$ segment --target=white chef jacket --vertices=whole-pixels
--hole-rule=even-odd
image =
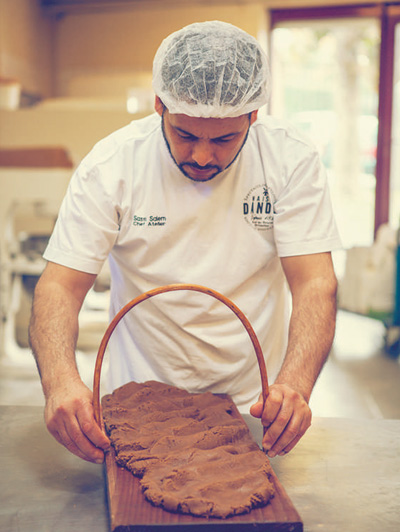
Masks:
[[[290,301],[279,257],[325,252],[341,246],[334,219],[325,174],[315,148],[287,125],[270,117],[259,118],[250,128],[248,138],[238,157],[230,167],[208,182],[194,182],[182,174],[172,159],[162,135],[160,116],[154,114],[130,124],[100,141],[81,163],[73,177],[62,205],[54,231],[44,255],[47,260],[89,273],[97,274],[108,256],[111,270],[111,318],[133,298],[153,288],[173,283],[192,283],[212,288],[230,298],[249,319],[262,346],[270,383],[278,373],[286,350]],[[112,335],[109,344],[109,388],[114,388],[132,380],[139,382],[153,379],[185,388],[192,392],[229,393],[243,412],[257,399],[260,391],[260,375],[254,350],[246,330],[230,309],[210,296],[198,292],[179,291],[158,295],[138,305],[123,318]]]

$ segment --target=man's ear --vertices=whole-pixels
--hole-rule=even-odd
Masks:
[[[254,110],[256,111],[251,112],[250,122],[250,126],[251,125],[257,120],[258,110]]]
[[[155,111],[161,116],[162,116],[165,109],[165,107],[163,103],[160,98],[156,95],[155,98],[155,103],[154,108],[155,106]]]

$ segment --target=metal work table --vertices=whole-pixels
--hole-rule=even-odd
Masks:
[[[317,418],[295,450],[285,457],[277,457],[271,461],[278,477],[303,520],[305,532],[327,531],[360,532],[398,532],[400,520],[400,420],[361,420]],[[72,455],[62,447],[46,432],[41,407],[0,406],[0,532],[68,532],[75,530],[86,532],[109,532],[108,514],[102,466],[87,463]],[[260,438],[261,432],[258,420],[244,416],[256,438]]]

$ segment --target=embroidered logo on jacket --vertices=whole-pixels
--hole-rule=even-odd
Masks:
[[[248,223],[258,230],[269,230],[273,229],[274,217],[274,201],[273,194],[270,188],[263,184],[252,188],[245,197],[243,203],[243,214],[246,221]]]
[[[167,219],[165,216],[152,216],[154,215],[146,216],[140,216],[134,215],[132,223],[133,226],[162,226],[166,225]]]

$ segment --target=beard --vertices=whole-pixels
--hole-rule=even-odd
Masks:
[[[182,163],[180,164],[176,163],[181,172],[187,177],[192,180],[197,181],[201,181],[205,182],[210,180],[223,171],[224,169],[216,165],[209,165],[201,166],[196,163]],[[205,171],[203,172],[207,173],[209,171],[213,172],[207,177],[202,179],[196,179],[191,176],[186,170],[186,168],[191,168],[195,170]]]
[[[245,137],[242,144],[232,160],[227,166],[223,168],[217,165],[209,165],[201,166],[194,162],[186,162],[178,163],[174,157],[172,153],[170,145],[166,136],[164,124],[164,117],[165,107],[162,116],[162,131],[163,137],[170,155],[175,164],[184,176],[194,181],[199,182],[197,181],[205,182],[211,180],[223,171],[227,169],[235,162],[244,146],[247,140],[249,134],[250,126],[251,113],[248,114],[249,123]],[[191,177],[185,169],[185,167],[193,168],[195,170],[203,170],[201,171],[215,170],[212,174],[204,179],[198,179]]]

